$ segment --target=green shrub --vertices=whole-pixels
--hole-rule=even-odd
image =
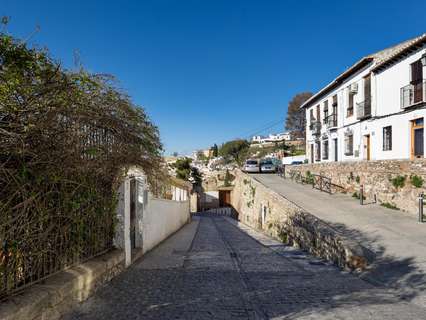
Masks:
[[[423,185],[424,181],[422,177],[416,175],[412,175],[411,177],[410,175],[410,182],[413,186],[417,188],[421,188]]]
[[[389,209],[396,210],[400,210],[396,205],[386,202],[384,202],[380,204],[382,206]]]
[[[355,179],[357,183],[360,183],[360,177],[358,176],[356,176],[356,179]]]
[[[405,185],[406,176],[403,176],[399,175],[391,179],[390,180],[393,186],[398,189],[399,188],[403,188]]]
[[[283,231],[281,231],[278,236],[283,243],[288,243],[288,235]]]
[[[306,175],[306,183],[311,184],[315,183],[314,182],[314,177],[312,173],[308,170],[305,175]]]

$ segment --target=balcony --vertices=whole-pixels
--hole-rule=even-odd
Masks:
[[[412,106],[426,102],[426,80],[422,80],[424,81],[416,84],[410,84],[402,88],[401,89],[401,108],[403,109],[408,108]]]
[[[360,103],[357,103],[357,119],[359,120],[371,117],[371,98],[369,98]]]
[[[309,128],[311,131],[313,135],[320,135],[321,131],[321,122],[317,120],[315,120],[311,122]]]
[[[324,120],[325,123],[328,130],[329,129],[336,128],[337,126],[337,114],[329,114]]]

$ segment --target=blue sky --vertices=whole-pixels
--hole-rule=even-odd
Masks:
[[[362,56],[426,32],[425,18],[426,1],[364,0],[351,1],[219,0],[171,0],[129,1],[86,0],[60,1],[37,0],[32,1],[0,0],[0,15],[12,16],[8,31],[15,36],[27,38],[39,24],[42,30],[30,40],[38,45],[48,47],[52,55],[67,67],[73,67],[74,52],[78,51],[82,63],[89,71],[114,74],[120,81],[120,86],[128,92],[135,103],[144,106],[154,123],[158,125],[167,154],[175,151],[183,154],[234,138],[246,138],[264,128],[285,118],[288,101],[298,92],[318,90]],[[260,133],[276,132],[284,130],[281,123]]]

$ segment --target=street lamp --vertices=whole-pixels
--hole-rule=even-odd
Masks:
[[[424,53],[421,58],[422,59],[420,59],[423,66],[426,66],[426,53]]]

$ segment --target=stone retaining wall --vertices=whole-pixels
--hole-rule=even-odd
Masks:
[[[324,163],[308,164],[287,167],[285,172],[300,171],[305,177],[309,172],[313,174],[320,174],[329,177],[334,185],[333,192],[342,192],[355,196],[359,195],[360,184],[364,186],[364,192],[367,201],[374,201],[375,199],[380,203],[393,206],[398,209],[414,214],[418,213],[418,197],[420,193],[426,191],[423,183],[421,187],[413,185],[412,179],[415,175],[422,180],[416,178],[418,184],[420,180],[426,181],[426,160],[384,160],[380,161],[335,162]],[[403,186],[394,185],[395,179],[403,181]]]
[[[10,297],[0,305],[0,320],[48,320],[59,319],[76,304],[86,299],[101,285],[109,281],[124,269],[124,252],[120,250],[113,250],[105,254],[90,260],[87,262],[61,272]]]
[[[239,170],[235,172],[236,177],[234,190],[231,195],[232,205],[238,212],[240,221],[254,228],[259,229],[284,242],[301,248],[317,256],[332,262],[343,268],[363,270],[371,257],[367,249],[354,242],[345,239],[328,225],[314,216],[304,211],[298,206]]]

